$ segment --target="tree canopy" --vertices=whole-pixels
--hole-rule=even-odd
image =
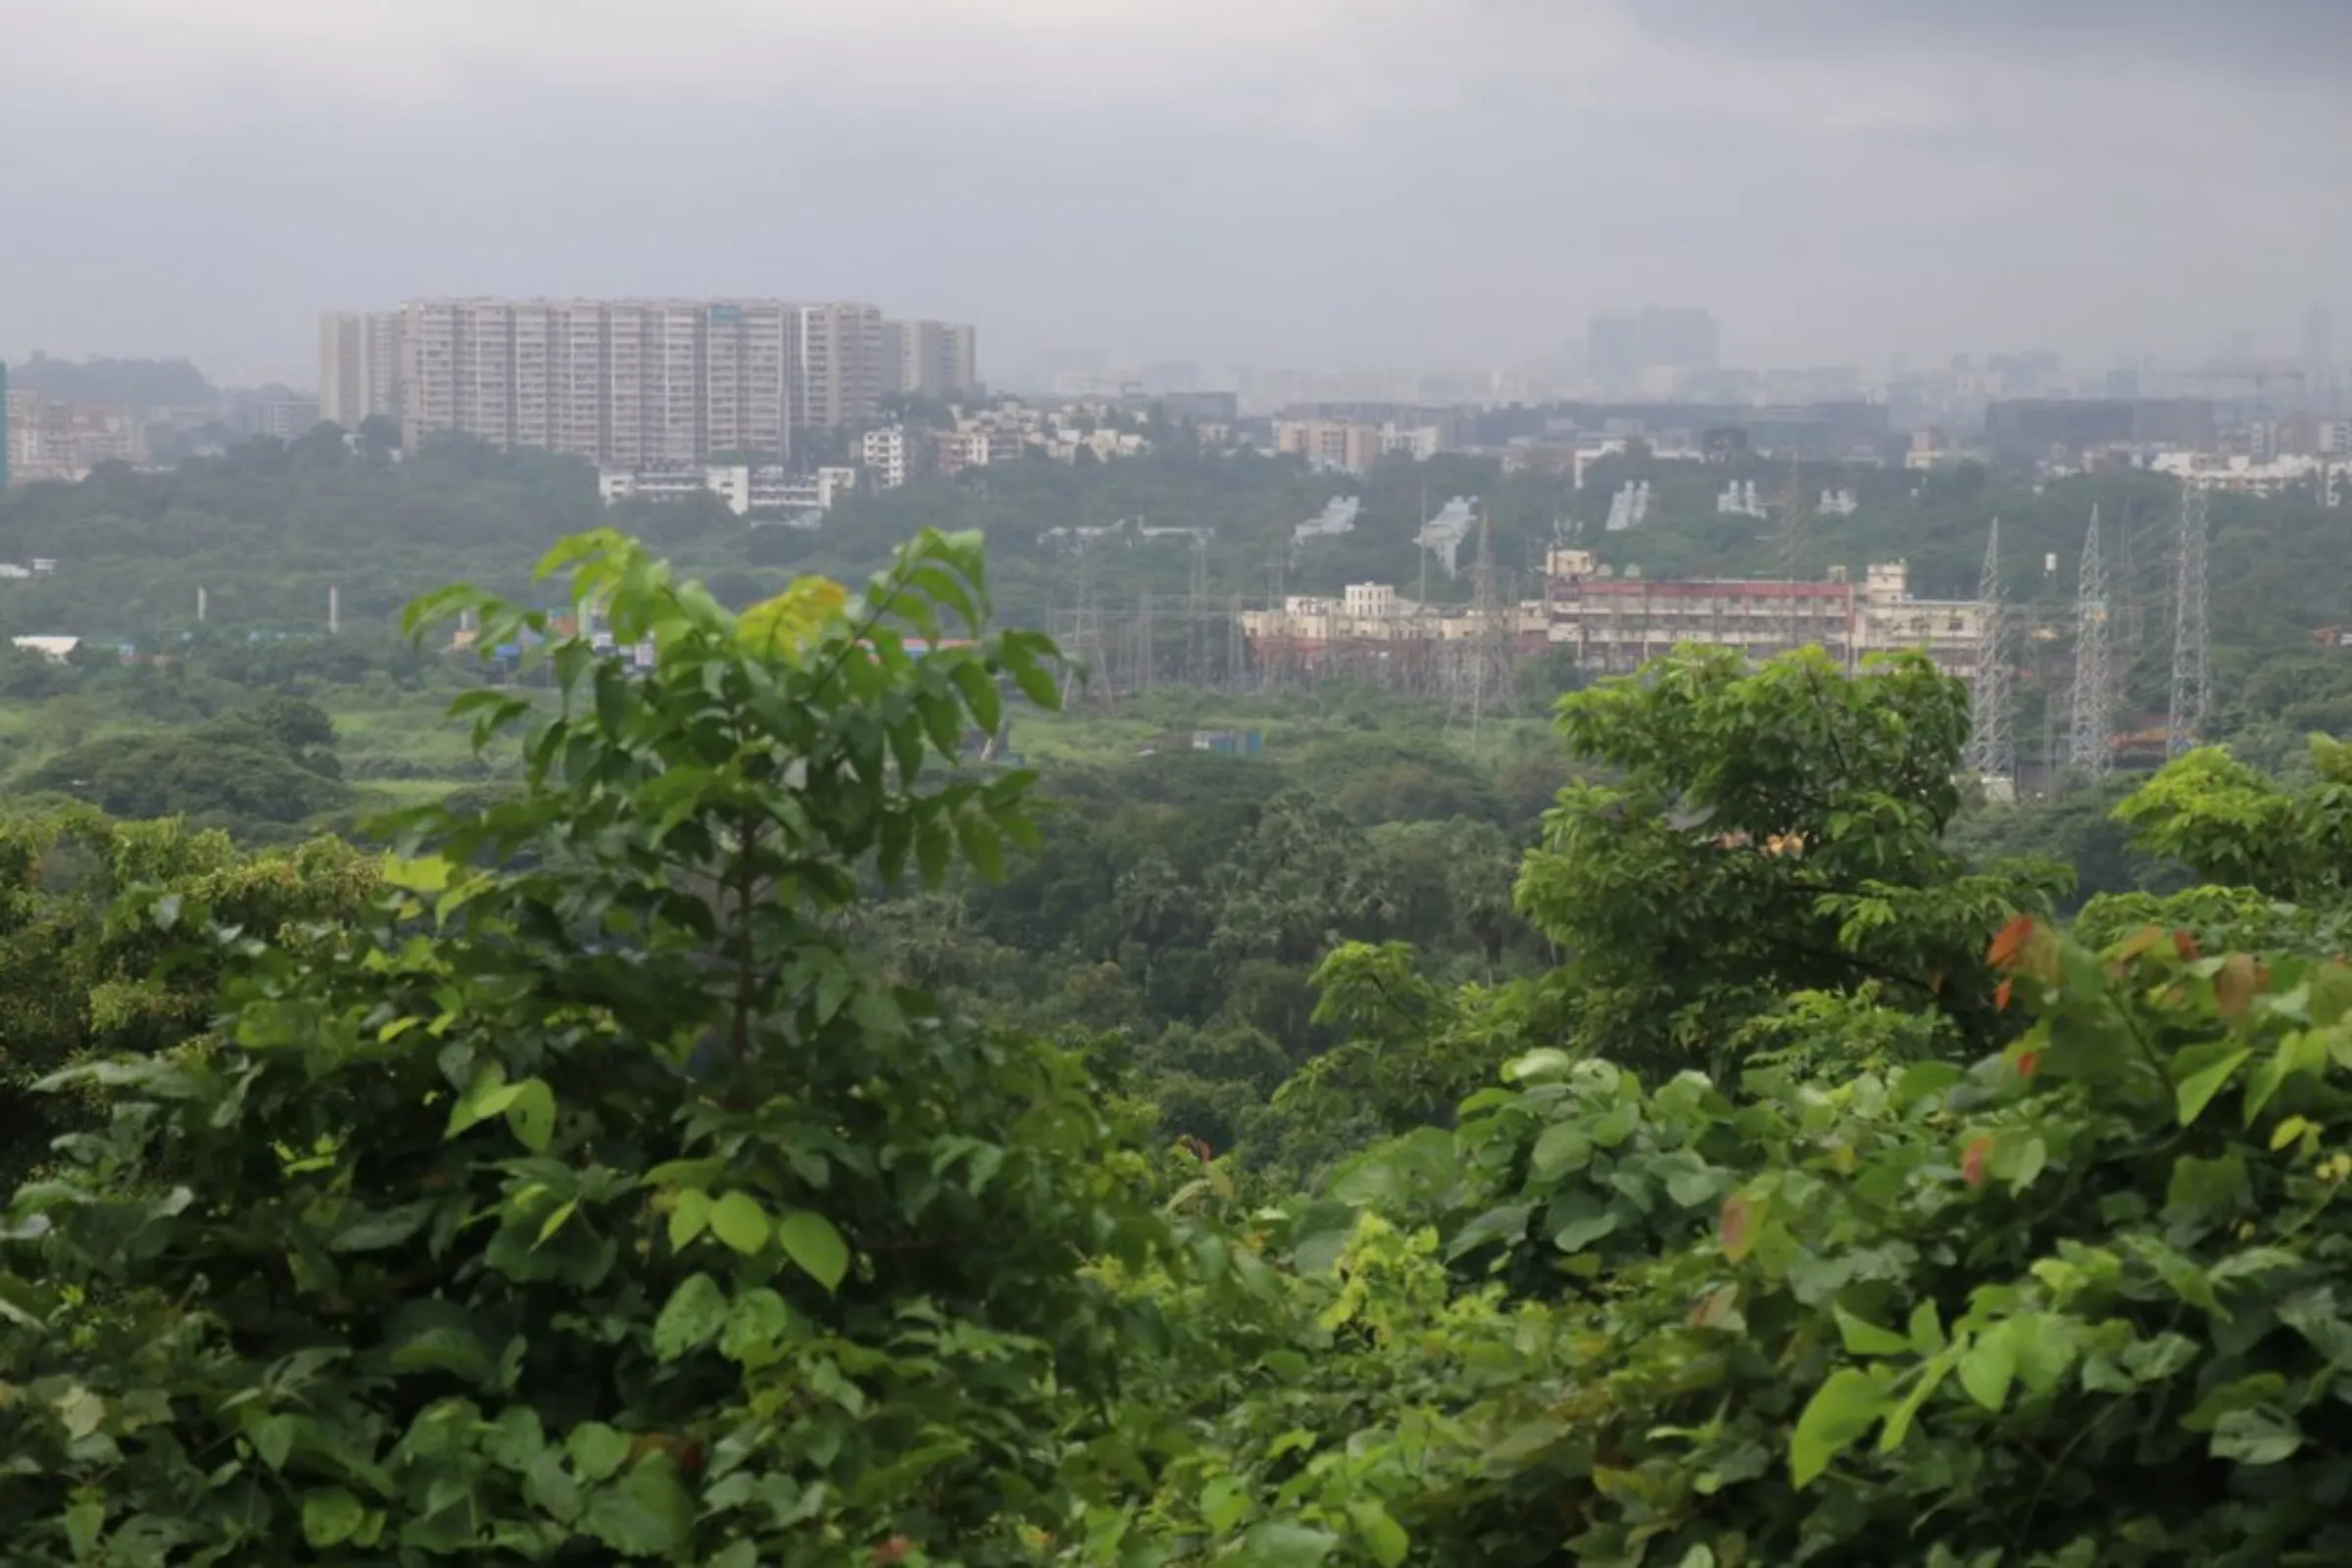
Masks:
[[[2352,1545],[2343,1516],[2352,974],[2341,954],[2344,750],[2323,738],[2284,779],[2218,750],[2184,755],[2113,807],[2118,830],[2178,882],[2099,892],[2067,920],[2051,865],[1973,863],[1952,847],[1965,693],[1917,659],[1845,675],[1803,654],[1754,668],[1693,650],[1561,701],[1557,804],[1523,839],[1493,781],[1435,768],[1415,783],[1451,814],[1390,820],[1374,800],[1209,757],[1125,778],[1083,774],[1051,809],[1032,774],[968,756],[1015,694],[1051,710],[1059,655],[1036,633],[993,629],[980,541],[922,534],[858,595],[812,576],[737,612],[631,540],[592,532],[547,558],[569,615],[477,587],[420,600],[408,626],[475,616],[487,647],[532,635],[545,685],[481,685],[454,704],[478,749],[514,758],[510,790],[415,808],[375,826],[376,845],[240,853],[222,836],[58,807],[0,832],[0,937],[11,1146],[48,1145],[10,1173],[0,1257],[0,1522],[25,1564],[479,1561],[991,1565],[1935,1564],[1970,1568],[2334,1562]],[[238,733],[316,772],[332,728],[285,698],[240,706]],[[576,630],[593,605],[643,668]],[[1050,947],[1061,985],[1022,995]]]

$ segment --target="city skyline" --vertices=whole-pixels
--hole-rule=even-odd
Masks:
[[[878,0],[858,8],[676,0],[663,24],[737,58],[790,58],[794,89],[712,68],[713,48],[650,49],[626,12],[524,0],[367,0],[326,11],[282,0],[228,0],[196,13],[156,0],[87,0],[12,19],[0,135],[44,153],[0,169],[13,241],[0,258],[0,349],[181,354],[245,383],[302,368],[316,315],[349,301],[425,295],[893,298],[982,326],[1005,366],[1061,343],[1100,343],[1133,359],[1310,365],[1513,365],[1560,351],[1594,311],[1650,300],[1703,302],[1723,320],[1728,365],[1859,364],[2040,343],[2089,363],[2123,352],[2194,357],[2243,331],[2289,353],[2311,304],[2352,318],[2340,258],[2352,253],[2352,208],[2328,176],[2325,151],[2352,129],[2352,8],[2305,0],[2201,7],[1858,4],[1793,0],[1768,10],[1593,0],[1539,8],[1507,0],[1299,0],[1277,9],[1214,0],[1183,12],[1071,0]],[[844,157],[771,161],[757,148],[837,146]],[[202,226],[204,247],[157,242]]]

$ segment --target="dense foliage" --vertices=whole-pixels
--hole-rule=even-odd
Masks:
[[[1847,677],[1801,654],[1754,670],[1698,651],[1560,700],[1557,760],[1525,780],[1331,735],[1337,770],[1203,757],[1072,768],[1050,802],[1029,774],[966,760],[1016,695],[1051,710],[1055,653],[1034,633],[989,633],[979,542],[926,534],[858,599],[811,577],[738,613],[618,536],[589,535],[549,560],[655,662],[637,671],[524,605],[470,589],[423,601],[411,625],[475,614],[488,643],[540,634],[545,684],[483,685],[456,704],[512,785],[390,819],[368,857],[330,844],[244,858],[220,838],[69,811],[27,815],[6,842],[10,1044],[44,1093],[11,1099],[12,1132],[58,1142],[15,1182],[0,1244],[0,1509],[14,1561],[1281,1564],[2268,1564],[2341,1560],[2352,1115],[2346,751],[2318,740],[2283,780],[2219,749],[2188,754],[2112,807],[2136,859],[2071,916],[2057,867],[1957,851],[1965,694],[1917,659]],[[318,714],[253,692],[219,720],[326,779]]]

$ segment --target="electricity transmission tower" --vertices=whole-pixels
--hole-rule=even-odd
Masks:
[[[2092,779],[2104,778],[2111,769],[2114,695],[2110,666],[2109,581],[2100,551],[2099,511],[2093,505],[2080,566],[2076,612],[2076,652],[2067,765]]]
[[[1451,686],[1448,723],[1458,715],[1468,719],[1473,755],[1477,752],[1483,715],[1490,706],[1500,711],[1515,710],[1514,656],[1516,649],[1511,610],[1502,603],[1492,545],[1490,516],[1482,506],[1475,566],[1471,645]]]
[[[1206,534],[1196,532],[1192,537],[1187,617],[1186,682],[1197,689],[1208,686],[1210,679],[1209,620]]]
[[[2198,745],[2210,695],[2208,595],[2209,542],[2206,490],[2184,480],[2179,537],[2175,548],[2174,643],[2167,739],[2168,756],[2179,756]]]
[[[1792,585],[1800,580],[1806,545],[1807,509],[1803,490],[1799,454],[1792,435],[1788,477],[1780,543],[1783,581]],[[1808,600],[1792,592],[1789,596],[1786,644],[1790,651],[1806,644],[1809,627],[1806,616]]]
[[[1108,662],[1109,652],[1104,613],[1099,598],[1092,542],[1081,540],[1079,551],[1077,604],[1069,637],[1062,647],[1068,657],[1062,698],[1064,708],[1072,705],[1087,685],[1105,703],[1112,701],[1114,693]]]
[[[1980,582],[1980,629],[1971,705],[1971,731],[1965,765],[1980,781],[2006,781],[2014,788],[2016,761],[2011,710],[2012,669],[2008,618],[1998,567],[1999,519],[1992,522]]]

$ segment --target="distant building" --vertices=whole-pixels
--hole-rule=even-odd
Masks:
[[[1142,393],[1148,397],[1192,393],[1198,389],[1200,376],[1199,365],[1191,362],[1159,362],[1143,366],[1138,374]]]
[[[1720,337],[1716,318],[1705,309],[1651,306],[1637,312],[1616,311],[1600,313],[1589,321],[1587,341],[1588,366],[1592,378],[1605,389],[1672,392],[1682,373],[1714,371],[1720,365]]]
[[[1384,452],[1384,432],[1380,425],[1362,422],[1316,419],[1288,419],[1275,421],[1274,433],[1278,453],[1304,457],[1312,468],[1361,474],[1369,470]]]
[[[1225,391],[1197,391],[1187,390],[1148,394],[1144,402],[1157,408],[1163,416],[1172,422],[1181,423],[1189,420],[1199,424],[1234,425],[1241,417],[1239,393]]]
[[[123,408],[103,404],[69,404],[52,401],[27,388],[0,386],[0,470],[12,484],[51,481],[77,482],[102,464],[117,463],[144,467],[151,461],[147,422]]]
[[[533,448],[587,457],[604,467],[636,468],[696,464],[721,452],[760,455],[781,462],[790,450],[790,393],[796,308],[772,301],[526,301],[440,299],[410,301],[399,313],[400,376],[392,399],[410,449],[438,432],[459,431],[501,447]],[[357,330],[333,317],[322,330],[322,381],[340,411],[356,376],[337,362]],[[391,331],[369,326],[369,340],[380,343]]]
[[[1915,649],[1926,652],[1950,674],[1972,678],[1984,609],[1977,601],[1921,601],[1910,596],[1907,566],[1900,562],[1872,564],[1858,586],[1838,570],[1823,582],[1753,579],[1674,580],[1613,575],[1587,551],[1557,549],[1548,555],[1547,634],[1551,644],[1569,649],[1581,666],[1596,672],[1627,672],[1684,643],[1729,648],[1759,659],[1798,646],[1817,645],[1850,668],[1871,653]]]
[[[577,454],[606,466],[628,468],[699,463],[723,454],[782,464],[793,450],[795,432],[855,428],[878,419],[883,396],[902,389],[949,400],[971,395],[978,387],[974,329],[935,320],[886,323],[878,307],[855,303],[803,304],[771,299],[692,301],[447,299],[413,300],[394,313],[330,313],[320,323],[321,415],[350,429],[376,415],[397,418],[411,447],[440,431],[460,431],[495,445]]]
[[[2302,368],[2308,408],[2318,416],[2336,413],[2339,369],[2334,355],[2331,317],[2326,308],[2314,305],[2306,316],[2302,339]]]
[[[380,416],[397,421],[401,416],[403,312],[328,313],[320,322],[320,416],[354,432],[369,417]]]
[[[901,426],[866,431],[861,440],[861,460],[877,486],[884,489],[898,488],[906,483],[910,470],[909,459],[912,442],[909,432]]]
[[[2054,448],[2071,451],[2109,445],[2170,446],[2187,450],[2210,449],[2216,442],[2215,405],[2208,399],[2007,399],[1990,401],[1985,410],[1986,444],[2009,452],[2039,452]]]
[[[732,465],[702,465],[599,472],[600,497],[609,507],[625,501],[675,502],[706,494],[715,495],[739,517],[755,513],[823,514],[857,484],[857,471],[847,466],[825,467],[804,476],[779,466]]]
[[[958,402],[975,396],[979,387],[975,329],[967,324],[919,319],[892,320],[882,321],[882,358],[888,380],[886,392],[916,395],[942,402]]]
[[[2328,489],[2323,505],[2340,505],[2352,489],[2352,475],[2324,458],[2297,456],[2255,456],[2170,452],[2153,455],[2146,465],[2151,470],[2171,475],[2197,489],[2270,497],[2300,488],[2318,489],[2324,482]]]
[[[12,645],[19,650],[37,654],[52,663],[62,664],[69,662],[81,641],[80,637],[31,635],[11,637]]]
[[[873,421],[880,416],[881,399],[903,372],[899,367],[885,368],[883,318],[878,308],[860,303],[793,306],[790,365],[790,422],[795,429],[840,429]]]
[[[229,423],[240,436],[265,437],[291,443],[308,434],[321,422],[323,405],[318,400],[296,398],[245,398],[231,408]]]

